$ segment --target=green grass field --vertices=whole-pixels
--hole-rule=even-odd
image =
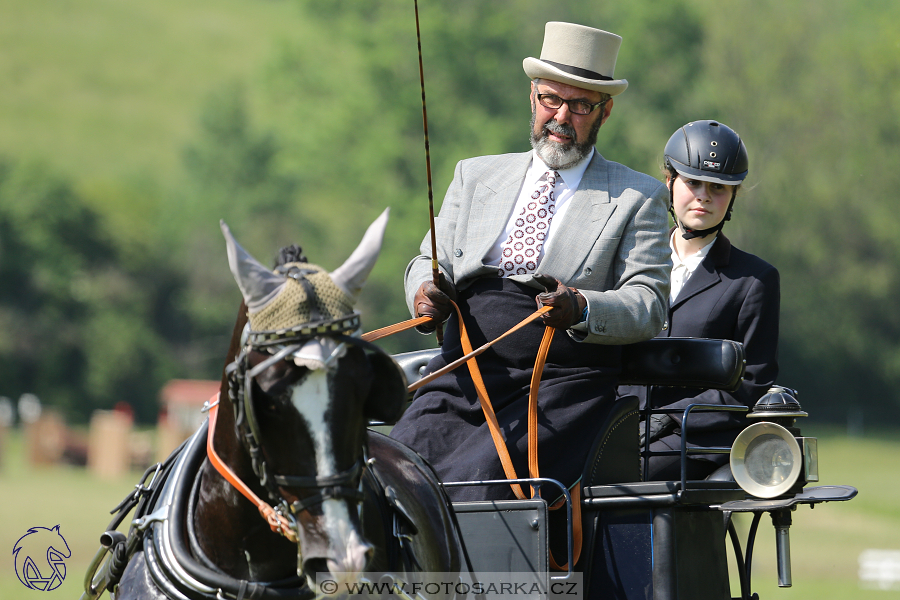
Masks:
[[[93,186],[149,175],[170,184],[179,164],[182,146],[195,135],[200,107],[209,93],[232,81],[255,83],[280,42],[302,34],[303,25],[297,3],[280,0],[157,0],[149,3],[136,0],[3,0],[0,19],[0,85],[0,155],[45,161],[82,185]]]
[[[20,435],[14,433],[5,440],[0,471],[0,546],[6,559],[0,562],[0,598],[7,600],[45,598],[79,598],[83,576],[90,561],[99,546],[99,537],[110,520],[109,510],[125,497],[136,481],[139,474],[112,481],[100,480],[88,474],[85,469],[65,466],[37,468],[29,468],[25,463]],[[17,578],[11,552],[17,541],[33,526],[53,528],[57,523],[73,554],[67,562],[67,577],[60,587],[50,592],[39,592],[26,588]]]
[[[858,557],[863,550],[871,548],[900,550],[900,479],[894,458],[900,453],[900,441],[896,432],[880,437],[850,438],[835,431],[819,432],[821,484],[849,484],[860,489],[857,498],[849,502],[819,505],[814,511],[804,506],[794,513],[791,533],[794,588],[778,589],[775,571],[774,537],[768,518],[764,517],[757,540],[754,563],[754,590],[765,600],[845,599],[884,600],[900,596],[900,592],[861,589],[858,580]],[[13,434],[6,439],[0,471],[0,548],[5,547],[6,560],[0,560],[0,598],[7,600],[42,598],[77,598],[80,594],[85,569],[97,549],[99,536],[110,519],[108,513],[133,487],[139,473],[114,481],[97,480],[83,469],[70,467],[30,469],[23,462],[20,436]],[[58,524],[72,551],[65,582],[55,591],[42,593],[26,589],[16,578],[11,551],[17,540],[32,526],[52,527]],[[746,532],[746,519],[740,526]]]

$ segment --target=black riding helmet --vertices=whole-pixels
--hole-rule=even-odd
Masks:
[[[703,230],[689,230],[680,223],[674,213],[673,198],[674,177],[669,180],[670,200],[669,209],[676,224],[682,231],[685,239],[707,236],[721,230],[725,222],[730,220],[737,187],[744,179],[748,172],[748,157],[746,149],[739,135],[726,125],[710,120],[691,122],[678,129],[669,139],[664,149],[666,169],[692,179],[734,186],[730,203],[723,220],[716,226]]]

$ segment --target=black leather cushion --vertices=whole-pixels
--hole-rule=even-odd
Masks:
[[[740,385],[744,373],[745,359],[742,343],[732,341],[692,338],[657,338],[623,346],[623,369],[619,384],[694,387],[704,389],[736,390]]]

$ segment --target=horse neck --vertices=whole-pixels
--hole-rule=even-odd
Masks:
[[[296,546],[272,531],[253,503],[246,498],[207,461],[204,465],[194,516],[192,516],[199,546],[213,564],[232,577],[256,580],[273,580],[289,577],[296,571]],[[251,461],[235,436],[230,403],[221,406],[214,439],[216,450],[223,462],[261,498],[267,499],[266,491],[262,487],[252,469]]]

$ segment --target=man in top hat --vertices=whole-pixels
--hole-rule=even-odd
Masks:
[[[667,190],[658,180],[605,159],[594,148],[599,128],[610,118],[614,97],[627,89],[627,80],[613,78],[620,36],[577,24],[547,22],[541,58],[526,58],[522,66],[531,80],[531,152],[465,159],[458,164],[435,224],[441,289],[433,285],[430,234],[407,268],[404,285],[411,314],[433,316],[430,329],[447,320],[442,352],[427,367],[431,373],[463,355],[458,323],[449,298],[457,299],[473,348],[497,337],[543,304],[554,308],[542,318],[509,336],[478,357],[478,365],[506,448],[518,477],[527,477],[527,407],[531,375],[544,327],[556,327],[538,392],[538,457],[541,476],[557,479],[569,487],[577,482],[597,429],[615,401],[614,385],[620,369],[620,345],[652,338],[663,328],[668,293]],[[443,481],[507,479],[469,371],[461,367],[423,386],[391,435],[415,449],[432,463]],[[453,500],[501,499],[514,497],[509,485],[447,487]]]

